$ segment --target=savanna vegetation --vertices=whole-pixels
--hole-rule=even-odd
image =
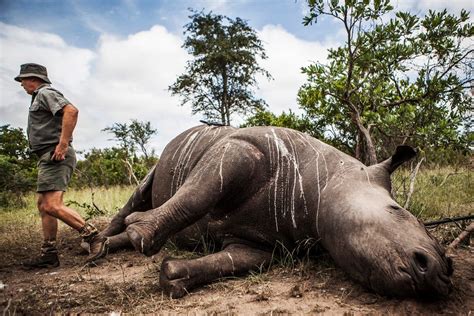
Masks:
[[[191,55],[184,72],[168,88],[171,94],[181,96],[181,104],[190,103],[194,114],[201,113],[207,120],[230,126],[235,115],[246,116],[243,127],[269,125],[293,128],[318,138],[370,165],[388,157],[400,143],[418,147],[420,153],[416,159],[393,174],[393,194],[398,202],[423,221],[472,214],[474,210],[474,192],[472,146],[474,139],[472,128],[473,37],[474,31],[469,12],[463,10],[458,14],[431,11],[425,16],[395,11],[389,0],[307,0],[308,14],[302,23],[312,28],[323,15],[340,24],[345,34],[340,46],[329,50],[327,61],[308,65],[301,61],[301,69],[308,79],[296,94],[302,115],[293,112],[273,113],[270,106],[254,95],[258,73],[271,80],[271,75],[257,64],[267,56],[257,33],[241,18],[232,19],[219,14],[191,11],[190,20],[184,27],[185,42],[183,46]],[[267,313],[290,311],[272,301],[272,295],[285,303],[306,296],[304,313],[321,313],[327,310],[337,313],[386,313],[388,307],[394,313],[438,313],[441,307],[446,312],[463,313],[470,308],[465,293],[469,276],[469,256],[457,266],[459,286],[452,300],[431,305],[420,303],[400,307],[398,301],[388,303],[375,295],[369,295],[339,274],[330,261],[318,259],[316,266],[283,251],[272,274],[253,273],[245,279],[211,285],[207,289],[221,291],[225,301],[231,302],[223,309],[215,309],[219,303],[201,295],[186,297],[182,306],[157,294],[156,275],[161,259],[152,258],[145,268],[140,254],[130,252],[113,258],[107,264],[92,270],[65,270],[60,283],[54,275],[46,275],[40,280],[30,280],[28,275],[18,276],[18,293],[11,298],[0,296],[4,314],[84,311],[102,313],[117,310],[133,313],[147,313],[159,311],[189,312],[193,307],[224,313],[257,313],[259,303],[267,302]],[[80,154],[76,172],[65,198],[66,203],[103,227],[127,200],[140,180],[160,158],[149,146],[149,139],[159,132],[149,122],[132,121],[115,123],[96,132],[109,133],[115,145],[107,148],[92,148]],[[0,127],[0,255],[8,269],[39,246],[41,228],[35,200],[36,158],[28,150],[28,143],[23,129],[6,125]],[[80,266],[83,260],[76,251],[78,240],[64,229],[60,242],[73,266]],[[453,240],[467,223],[462,223],[438,236],[445,244]],[[163,252],[178,257],[195,255],[178,251],[169,243]],[[241,296],[248,298],[257,309],[243,309]],[[332,305],[323,304],[329,297]],[[351,305],[349,309],[343,307],[348,301]],[[0,292],[4,285],[0,279]],[[135,279],[133,273],[141,274]]]
[[[401,204],[407,207],[419,218],[431,218],[473,213],[472,150],[472,94],[473,48],[469,41],[474,34],[469,12],[462,10],[459,15],[432,11],[423,16],[395,11],[389,0],[337,1],[307,0],[308,12],[302,23],[310,28],[322,17],[329,17],[341,25],[345,33],[340,47],[329,49],[327,62],[300,66],[308,81],[298,91],[298,102],[304,113],[299,115],[292,112],[272,113],[264,101],[253,96],[257,73],[271,79],[271,75],[258,65],[258,61],[267,58],[263,43],[245,20],[191,10],[190,21],[184,27],[185,40],[183,46],[191,55],[185,70],[169,88],[171,94],[181,96],[182,104],[191,103],[194,113],[200,113],[208,120],[229,126],[234,115],[248,115],[243,126],[271,125],[293,128],[323,140],[369,165],[388,157],[398,144],[409,144],[419,149],[418,159],[394,176],[395,183],[393,193]],[[66,195],[69,204],[86,213],[87,217],[113,214],[124,198],[111,201],[105,206],[99,200],[117,192],[128,192],[160,158],[148,145],[150,138],[157,133],[150,122],[131,121],[124,123],[115,123],[100,130],[111,135],[115,145],[108,148],[93,148],[81,153],[71,187],[74,193]],[[0,127],[0,203],[3,220],[8,212],[36,208],[31,204],[36,178],[36,158],[28,150],[28,142],[22,129],[5,125]]]

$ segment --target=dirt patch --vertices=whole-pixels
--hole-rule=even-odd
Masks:
[[[230,314],[357,314],[470,314],[474,309],[474,249],[468,246],[457,250],[454,257],[454,291],[445,299],[433,301],[423,301],[411,299],[392,299],[373,294],[352,281],[324,255],[308,262],[297,262],[290,266],[276,266],[265,272],[252,274],[244,278],[229,278],[195,290],[182,299],[172,300],[163,294],[158,283],[159,268],[163,257],[172,251],[166,249],[156,256],[149,258],[131,250],[112,254],[98,266],[91,268],[83,266],[85,256],[77,246],[79,241],[70,230],[64,230],[60,244],[61,266],[53,269],[24,271],[18,263],[37,252],[39,244],[31,243],[31,247],[19,247],[12,251],[0,248],[0,310],[5,315],[21,314],[30,315],[54,313],[167,313]]]

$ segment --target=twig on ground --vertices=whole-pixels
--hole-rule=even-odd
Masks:
[[[474,231],[474,222],[473,222],[468,226],[467,226],[455,240],[448,245],[448,250],[452,250],[455,248],[465,239]]]
[[[424,159],[424,156],[418,163],[412,172],[410,176],[410,181],[409,192],[408,192],[404,207],[406,209],[408,208],[410,200],[414,190],[414,183],[420,166]]]

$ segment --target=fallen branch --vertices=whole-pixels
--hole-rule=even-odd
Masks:
[[[410,182],[409,191],[407,195],[407,198],[405,202],[404,208],[407,209],[409,205],[410,200],[414,190],[414,184],[416,177],[417,174],[421,164],[423,162],[424,158],[424,156],[418,163],[413,171],[410,176]]]
[[[133,168],[129,161],[127,159],[123,159],[125,160],[122,160],[125,164],[128,170],[129,174],[129,181],[131,185],[131,179],[133,179],[135,183],[135,185],[139,185],[139,182],[134,173]]]
[[[474,222],[473,222],[468,226],[467,226],[457,238],[452,242],[451,242],[447,248],[448,250],[452,250],[455,248],[465,239],[474,231]]]
[[[449,223],[453,222],[452,223],[465,220],[472,220],[474,219],[474,215],[469,215],[465,216],[452,218],[446,218],[434,221],[428,222],[424,222],[424,225],[427,226],[435,226],[440,224]]]

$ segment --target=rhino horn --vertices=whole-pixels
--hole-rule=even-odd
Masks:
[[[408,161],[417,155],[417,149],[410,146],[404,145],[402,145],[397,147],[395,153],[389,158],[379,164],[381,166],[387,170],[390,174],[396,170],[400,165],[407,161]]]

